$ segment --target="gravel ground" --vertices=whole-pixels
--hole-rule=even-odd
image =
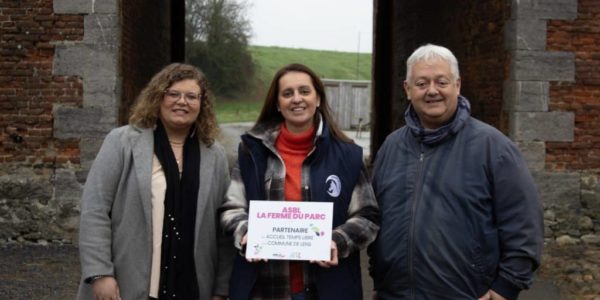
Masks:
[[[80,275],[80,270],[77,247],[73,245],[36,245],[6,244],[0,246],[0,299],[75,299]],[[546,247],[543,262],[532,290],[522,293],[520,299],[531,300],[569,299],[578,300],[600,300],[600,249],[594,248],[587,248],[579,245],[577,246],[562,247],[550,246]]]
[[[80,275],[80,268],[77,248],[72,245],[50,245],[46,246],[32,245],[6,244],[8,245],[0,245],[0,299],[21,299],[25,300],[42,299],[75,299]]]

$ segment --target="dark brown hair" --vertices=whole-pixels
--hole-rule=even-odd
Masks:
[[[307,74],[311,79],[312,84],[320,100],[319,110],[327,125],[332,136],[337,139],[346,142],[352,142],[352,140],[345,135],[334,120],[333,115],[327,101],[324,85],[317,75],[309,68],[302,64],[294,63],[285,66],[276,72],[270,86],[260,114],[253,128],[254,129],[265,126],[271,127],[285,121],[282,115],[277,109],[279,90],[279,81],[284,75],[290,72],[299,72]],[[315,123],[318,121],[314,118]]]
[[[163,100],[164,92],[175,83],[184,80],[191,79],[196,81],[200,88],[200,111],[196,121],[198,136],[201,141],[208,145],[212,144],[218,132],[218,127],[213,108],[213,103],[209,96],[208,84],[205,75],[198,69],[191,65],[179,63],[174,63],[165,67],[152,77],[150,81],[138,96],[134,105],[129,119],[129,123],[143,128],[150,128],[154,127],[158,118],[160,109],[160,105]]]

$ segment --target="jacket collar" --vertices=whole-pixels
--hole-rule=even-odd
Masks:
[[[275,124],[258,124],[246,133],[252,137],[262,141],[266,146],[274,148],[275,142],[280,132],[280,124],[279,123]],[[329,132],[326,128],[326,124],[319,111],[318,110],[315,116],[317,119],[317,129],[315,133],[315,138],[314,143],[316,144],[317,140],[329,136]]]
[[[433,146],[443,141],[448,137],[453,135],[460,131],[470,116],[470,102],[464,97],[459,95],[458,100],[457,111],[450,121],[441,127],[434,129],[427,129],[422,126],[417,114],[414,110],[414,107],[410,103],[405,113],[405,119],[407,127],[409,128],[412,134],[424,144],[429,146]]]

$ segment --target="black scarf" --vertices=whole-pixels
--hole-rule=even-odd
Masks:
[[[183,171],[180,179],[178,166],[167,135],[162,123],[158,120],[156,129],[154,133],[154,151],[163,169],[166,179],[167,186],[164,203],[165,207],[163,225],[159,292],[158,299],[199,299],[199,290],[194,260],[194,245],[196,212],[199,183],[200,157],[199,142],[193,126],[185,140],[183,151]]]

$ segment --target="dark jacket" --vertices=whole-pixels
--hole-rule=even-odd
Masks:
[[[328,269],[322,268],[315,264],[305,264],[305,283],[309,289],[316,288],[319,299],[362,299],[359,250],[365,247],[374,239],[378,229],[378,209],[362,160],[362,149],[357,145],[343,142],[331,137],[326,125],[323,121],[318,129],[314,147],[302,165],[302,201],[323,201],[334,202],[333,227],[332,238],[338,246],[339,265]],[[238,164],[234,169],[232,175],[233,182],[223,208],[222,223],[225,229],[233,233],[236,238],[236,247],[247,229],[247,200],[283,200],[283,188],[285,169],[274,146],[279,127],[260,130],[243,135],[238,154]],[[248,299],[252,296],[258,296],[264,299],[282,299],[289,298],[289,286],[287,268],[287,261],[276,261],[272,260],[267,263],[249,263],[241,256],[237,256],[231,280],[230,299]],[[339,195],[328,193],[328,179],[330,175],[338,176],[341,188]]]
[[[370,272],[380,299],[476,299],[491,289],[510,299],[516,298],[520,290],[528,288],[532,282],[533,271],[539,266],[543,239],[543,216],[535,184],[515,144],[496,129],[467,115],[451,134],[434,145],[427,146],[406,126],[390,134],[377,154],[372,184],[382,212],[382,222],[378,238],[369,249],[371,264]]]

